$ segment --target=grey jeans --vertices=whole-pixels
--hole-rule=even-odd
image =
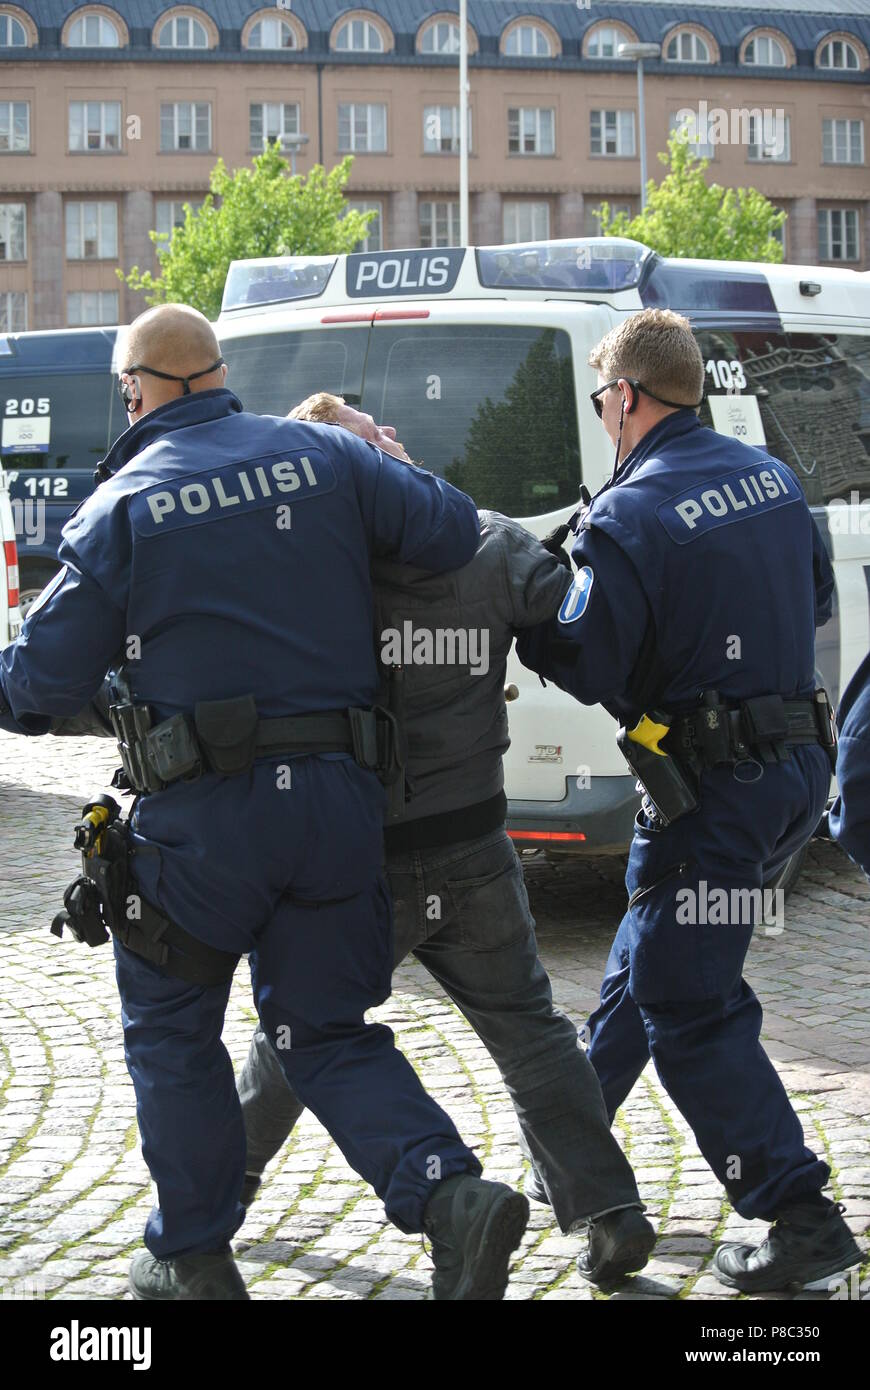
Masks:
[[[611,1132],[597,1076],[578,1043],[576,1026],[553,1006],[550,981],[539,959],[521,864],[503,827],[473,841],[389,856],[387,868],[393,899],[396,964],[412,951],[462,1012],[497,1064],[517,1113],[524,1145],[540,1177],[562,1231],[569,1231],[575,1223],[620,1207],[642,1205],[631,1168]],[[256,1030],[238,1085],[247,1135],[247,1171],[259,1174],[282,1146],[303,1109],[287,1083],[281,1064],[264,1032]]]

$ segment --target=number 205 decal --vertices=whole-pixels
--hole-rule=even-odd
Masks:
[[[22,398],[7,398],[5,402],[5,416],[26,416],[34,414],[43,415],[50,415],[50,397],[43,397],[35,398],[26,397]]]

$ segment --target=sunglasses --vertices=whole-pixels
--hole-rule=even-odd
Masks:
[[[624,380],[636,390],[640,391],[644,389],[638,381],[632,379],[621,377],[612,380],[606,383],[590,394],[590,399],[593,405],[596,415],[599,419],[603,419],[603,402],[602,398],[603,394],[618,384],[618,380]]]

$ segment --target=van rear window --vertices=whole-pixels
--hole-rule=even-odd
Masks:
[[[53,374],[47,371],[31,374],[14,374],[0,369],[0,447],[2,451],[2,466],[7,469],[71,468],[92,470],[105,455],[109,441],[109,413],[113,381],[107,366],[99,372]]]
[[[374,328],[366,368],[363,405],[380,423],[393,424],[412,457],[471,495],[478,505],[519,517],[547,513],[576,502],[581,477],[580,456],[570,338],[563,330],[493,325],[457,326],[404,325]]]
[[[822,506],[838,498],[846,502],[870,499],[870,336],[835,334],[787,334],[706,330],[697,333],[705,363],[705,402],[700,415],[705,424],[713,423],[709,398],[734,393],[757,400],[757,414],[766,449],[792,467],[811,506]]]

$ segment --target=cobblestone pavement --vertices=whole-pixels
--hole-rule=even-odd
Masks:
[[[2,963],[0,995],[0,1291],[15,1298],[44,1293],[55,1300],[124,1298],[129,1257],[139,1245],[152,1191],[138,1145],[133,1092],[125,1070],[111,953],[56,941],[46,930],[78,865],[70,831],[83,803],[104,786],[114,761],[110,745],[98,740],[24,740],[0,733],[0,881],[2,888]],[[834,1167],[833,1193],[846,1203],[851,1227],[861,1237],[870,1223],[870,887],[833,846],[814,845],[802,880],[787,906],[784,933],[756,939],[746,972],[766,1007],[765,1038],[803,1121],[809,1141]],[[419,1241],[386,1224],[380,1204],[349,1168],[318,1124],[307,1115],[271,1170],[234,1245],[253,1298],[420,1300],[427,1296],[431,1267]],[[617,1118],[619,1138],[629,1154],[661,1239],[646,1270],[609,1296],[616,1300],[737,1298],[708,1272],[717,1238],[759,1237],[765,1229],[734,1214],[650,1066]],[[399,970],[392,999],[377,1012],[470,1143],[477,1146],[488,1176],[516,1183],[524,1173],[512,1112],[495,1067],[471,1031],[418,964]],[[594,1002],[614,925],[622,910],[621,864],[615,860],[549,863],[527,862],[527,877],[544,960],[551,973],[557,1002],[580,1023]],[[514,1264],[508,1299],[583,1300],[604,1297],[581,1283],[573,1264],[579,1240],[561,1236],[546,1208],[533,1206],[530,1226]],[[241,1064],[255,1017],[245,970],[237,972],[224,1036],[235,1063]]]

